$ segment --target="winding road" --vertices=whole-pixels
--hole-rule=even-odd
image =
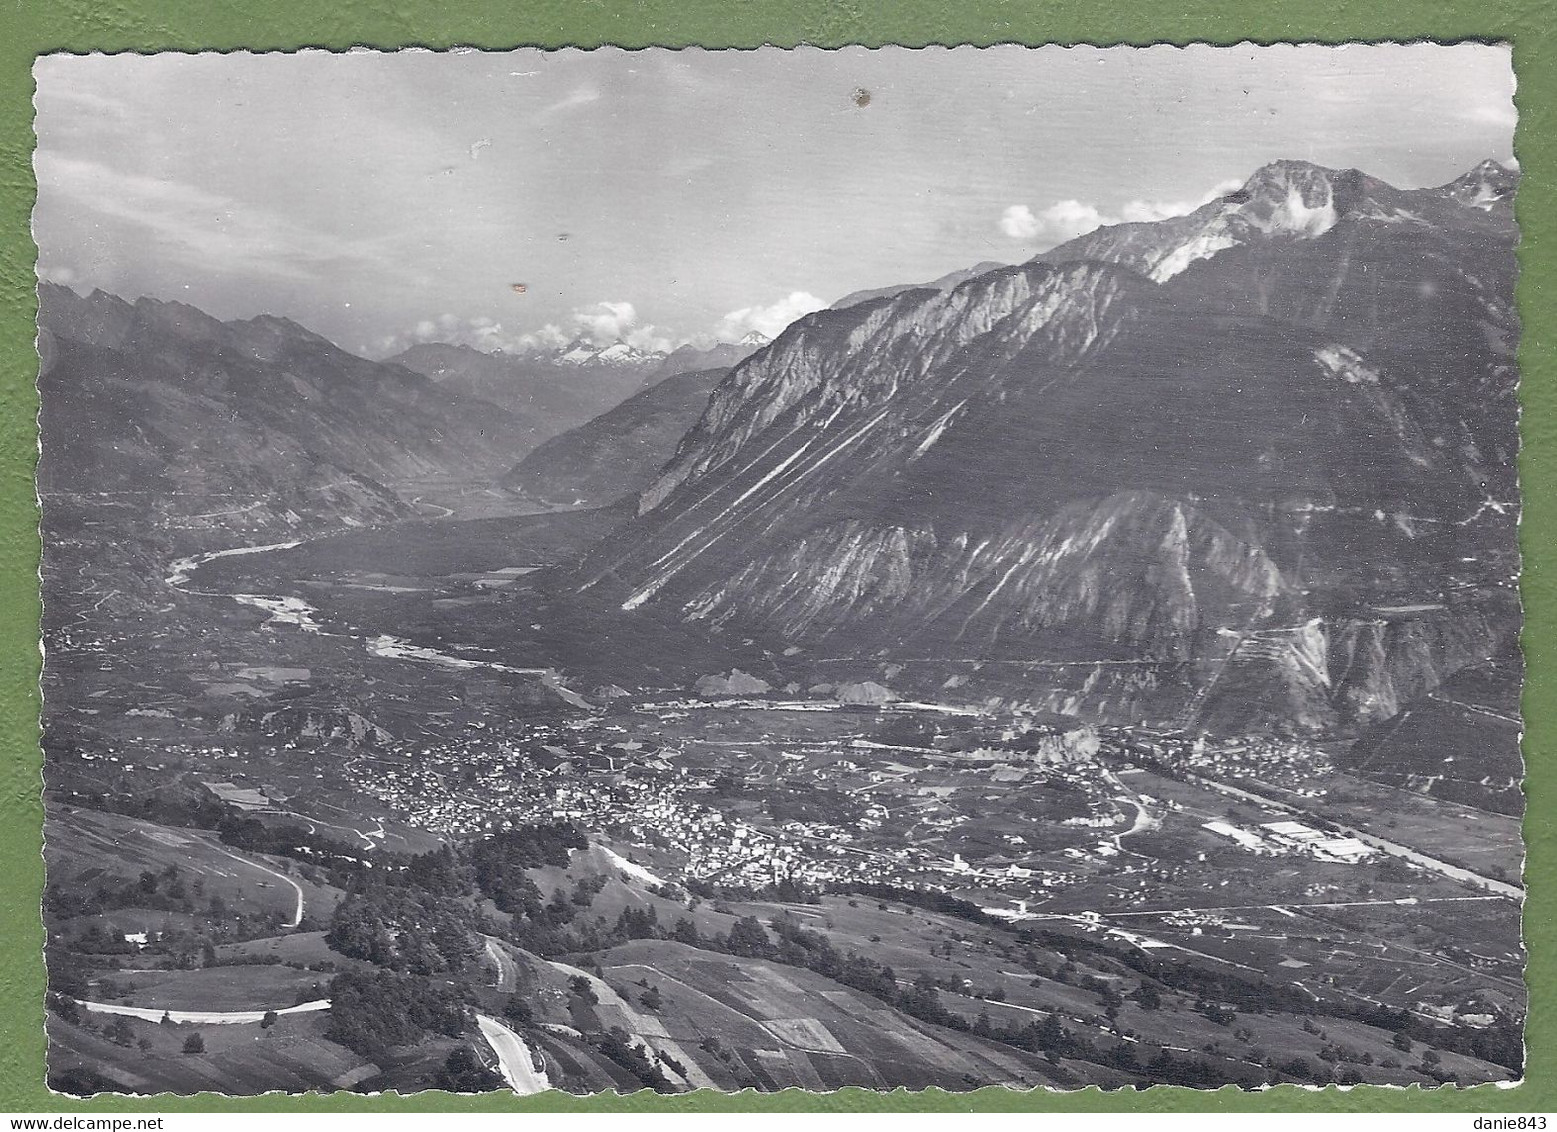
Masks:
[[[476,1019],[481,1032],[497,1058],[501,1074],[512,1090],[518,1095],[529,1095],[548,1090],[552,1088],[540,1058],[536,1057],[520,1036],[497,1020],[486,1015],[477,1014]]]
[[[296,881],[285,874],[216,845],[210,846],[226,856],[279,879],[293,888],[296,898],[293,919],[285,926],[295,928],[301,924],[305,908],[305,894]]]
[[[496,968],[496,988],[503,991],[512,992],[517,988],[517,966],[512,958],[497,940],[490,936],[484,936],[486,954],[493,962]]]
[[[86,1001],[79,1001],[80,1006],[92,1013],[126,1016],[158,1023],[165,1017],[176,1023],[223,1024],[260,1023],[270,1010],[222,1011],[204,1011],[170,1010]],[[328,1010],[332,1003],[327,999],[319,999],[284,1008],[273,1009],[276,1015],[298,1014]]]

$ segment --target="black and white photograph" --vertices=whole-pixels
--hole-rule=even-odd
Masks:
[[[1517,1083],[1524,1075],[1523,816],[1515,74],[1506,44],[1348,45],[51,54],[35,62],[38,311],[48,1087],[60,1094],[470,1093],[1189,1088]]]

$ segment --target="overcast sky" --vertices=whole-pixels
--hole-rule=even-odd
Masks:
[[[1017,262],[1099,223],[1186,211],[1270,161],[1287,157],[1364,170],[1404,188],[1447,182],[1486,156],[1509,162],[1515,118],[1510,54],[1504,48],[1467,45],[1256,48],[652,51],[43,57],[36,66],[39,273],[74,287],[187,301],[223,318],[282,313],[356,351],[382,356],[420,337],[507,348],[577,334],[662,346],[702,335],[774,332],[790,319],[856,289],[929,279],[982,260]]]

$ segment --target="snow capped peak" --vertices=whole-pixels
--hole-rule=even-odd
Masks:
[[[633,365],[661,359],[666,355],[656,351],[643,351],[620,339],[603,346],[584,338],[578,338],[550,355],[550,359],[558,364],[573,365]]]
[[[758,330],[751,330],[739,340],[737,344],[744,346],[761,347],[767,345],[773,340]]]
[[[1255,172],[1240,190],[1222,199],[1235,207],[1238,218],[1249,227],[1265,234],[1309,238],[1321,235],[1335,225],[1352,198],[1358,197],[1366,188],[1363,175],[1355,170],[1337,171],[1302,161],[1278,161],[1265,166]]]
[[[1487,159],[1444,187],[1442,192],[1459,203],[1489,212],[1496,204],[1510,198],[1518,185],[1519,173],[1494,160]]]
[[[555,361],[570,364],[582,364],[593,359],[597,351],[593,345],[582,340],[577,340],[558,351]]]

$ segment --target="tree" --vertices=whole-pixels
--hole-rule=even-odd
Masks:
[[[651,1011],[658,1011],[663,1005],[663,997],[657,985],[652,985],[640,995],[640,1002],[647,1009]]]
[[[534,1024],[534,1016],[532,1007],[519,994],[511,994],[504,1005],[504,1016],[509,1020],[521,1026],[530,1026]]]
[[[189,1035],[186,1039],[183,1045],[183,1052],[186,1054],[201,1054],[205,1052],[205,1044],[202,1035],[197,1031]]]
[[[470,1047],[462,1045],[450,1053],[443,1066],[433,1077],[435,1087],[451,1092],[460,1093],[490,1092],[504,1087],[505,1083],[502,1077],[482,1064]]]
[[[598,1004],[598,997],[591,982],[586,976],[576,975],[569,980],[569,987],[570,993],[579,998],[588,1005],[592,1006]]]
[[[727,948],[732,955],[754,958],[766,957],[771,951],[771,942],[766,931],[758,920],[752,915],[740,919],[731,927],[728,937]]]
[[[1403,1052],[1411,1052],[1413,1048],[1413,1044],[1411,1040],[1404,1032],[1394,1034],[1392,1041],[1394,1048]]]
[[[274,1010],[267,1010],[262,1017],[260,1025],[262,1029],[267,1029],[274,1025],[278,1019],[278,1013]]]
[[[381,972],[371,974],[347,972],[333,978],[327,994],[332,1003],[325,1037],[376,1061],[392,1047],[417,1044],[430,1032],[458,1038],[468,1026],[467,1011],[461,995],[421,978]]]

